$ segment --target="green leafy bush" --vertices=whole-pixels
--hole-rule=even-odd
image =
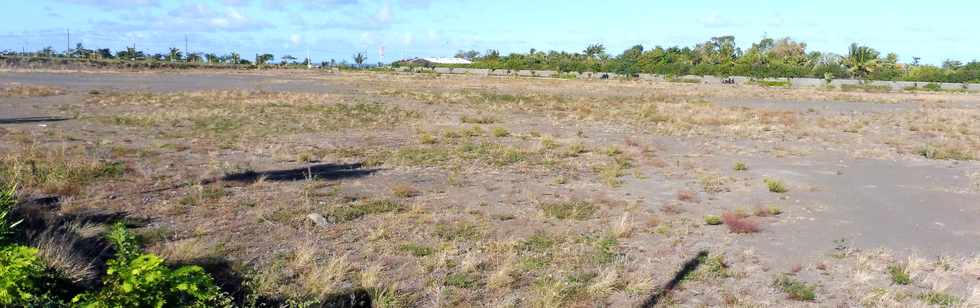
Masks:
[[[108,237],[117,251],[115,258],[107,262],[108,268],[106,275],[103,279],[104,287],[97,292],[81,294],[72,299],[73,304],[83,307],[193,307],[226,306],[230,303],[228,297],[220,291],[210,276],[200,266],[185,266],[172,270],[165,265],[163,259],[155,255],[141,253],[135,236],[129,232],[120,222],[112,227]]]
[[[34,300],[38,292],[36,282],[44,273],[44,268],[37,254],[37,249],[18,245],[9,245],[0,248],[0,306],[19,306]]]

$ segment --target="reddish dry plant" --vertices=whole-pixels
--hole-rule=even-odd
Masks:
[[[639,143],[631,138],[630,137],[626,137],[624,142],[627,146],[632,147],[638,147],[639,145]]]
[[[795,264],[790,270],[791,273],[796,274],[800,273],[802,271],[803,267],[803,266],[799,264]]]
[[[743,234],[748,233],[755,233],[761,231],[760,227],[757,223],[753,221],[748,218],[741,217],[737,213],[727,212],[722,214],[722,220],[725,225],[728,226],[730,232]]]
[[[662,159],[654,159],[651,163],[654,167],[661,168],[665,168],[670,165],[668,163]]]
[[[666,214],[671,215],[675,215],[680,214],[684,212],[683,208],[677,204],[670,203],[672,204],[667,204],[663,206],[662,205],[661,211]]]
[[[685,202],[694,202],[696,198],[696,197],[695,193],[687,190],[682,190],[677,192],[677,200]]]
[[[828,270],[828,264],[823,262],[816,264],[816,268],[819,270],[824,271]]]

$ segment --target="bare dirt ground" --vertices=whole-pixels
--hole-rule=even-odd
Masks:
[[[280,302],[337,301],[362,291],[378,306],[633,306],[838,307],[980,306],[980,95],[959,93],[858,93],[816,89],[792,89],[616,81],[591,81],[365,73],[319,74],[293,71],[249,73],[0,72],[0,175],[19,182],[29,200],[55,196],[57,215],[99,212],[120,213],[135,222],[147,248],[175,263],[204,263],[236,297]],[[99,237],[101,224],[87,221],[84,236]],[[317,225],[308,216],[324,217]]]

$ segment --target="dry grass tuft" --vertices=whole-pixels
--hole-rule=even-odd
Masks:
[[[48,230],[30,238],[30,241],[32,246],[38,249],[38,257],[43,261],[47,268],[57,273],[59,277],[65,278],[73,282],[85,284],[93,281],[98,275],[93,263],[97,260],[87,260],[85,256],[75,250],[79,244],[76,238],[70,235]]]
[[[538,206],[544,211],[545,216],[562,220],[567,219],[585,220],[591,218],[598,208],[590,202],[579,200],[571,200],[567,201],[548,203],[544,203]]]
[[[392,194],[396,197],[403,198],[409,198],[414,197],[419,195],[419,191],[411,185],[405,184],[395,184],[391,189]]]

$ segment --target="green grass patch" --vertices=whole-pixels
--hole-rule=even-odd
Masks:
[[[480,238],[480,231],[477,226],[469,223],[439,223],[435,225],[434,234],[440,238],[447,241],[468,240],[474,240]]]
[[[410,254],[416,257],[423,257],[427,256],[432,255],[434,251],[431,247],[413,243],[403,244],[403,245],[399,246],[399,250]]]
[[[450,286],[460,288],[469,289],[477,287],[479,284],[479,280],[477,276],[471,274],[465,273],[454,273],[446,276],[444,284],[446,286]]]
[[[596,206],[589,202],[581,200],[570,200],[572,201],[567,201],[548,203],[544,203],[539,206],[544,212],[545,216],[562,220],[568,219],[585,220],[591,218],[597,210]]]
[[[816,300],[815,287],[804,282],[796,279],[787,275],[780,275],[773,281],[773,286],[783,291],[791,299],[801,301],[811,301]]]
[[[906,266],[900,265],[890,265],[887,269],[892,282],[898,285],[907,285],[911,283],[911,277]]]
[[[701,281],[705,281],[715,279],[721,279],[731,277],[732,275],[727,264],[722,256],[702,255],[698,257],[698,264],[700,264],[696,270],[689,273],[683,278],[684,280]]]
[[[387,200],[370,200],[366,201],[359,201],[346,205],[339,206],[331,208],[326,215],[329,220],[335,223],[339,223],[352,221],[368,215],[383,213],[403,211],[403,206],[395,201]]]
[[[961,303],[962,299],[953,295],[948,294],[940,292],[929,292],[918,295],[918,299],[928,304],[943,307],[952,307]]]

